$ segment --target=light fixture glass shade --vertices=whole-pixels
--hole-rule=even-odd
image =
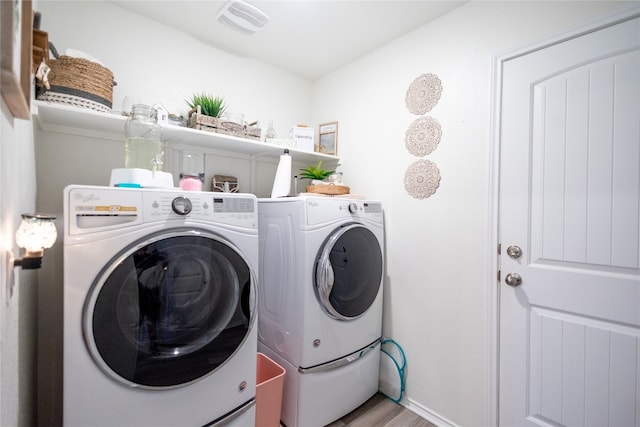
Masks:
[[[29,252],[38,252],[50,247],[55,243],[57,236],[57,232],[55,222],[56,217],[51,215],[37,214],[22,214],[22,221],[15,235],[17,245]]]

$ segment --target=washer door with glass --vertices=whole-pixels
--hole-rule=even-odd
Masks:
[[[245,260],[232,245],[205,231],[191,229],[168,231],[143,239],[110,261],[94,283],[84,308],[84,336],[94,360],[110,376],[133,387],[168,388],[186,385],[212,373],[234,354],[244,341],[251,327],[255,302],[253,279],[253,273]]]
[[[357,224],[350,224],[337,229],[325,242],[319,253],[316,263],[315,282],[316,293],[323,308],[330,316],[340,320],[349,320],[357,318],[366,312],[376,298],[382,283],[383,260],[380,243],[374,234],[364,226]]]

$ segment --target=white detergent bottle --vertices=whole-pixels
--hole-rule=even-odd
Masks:
[[[284,149],[284,154],[280,156],[280,160],[278,164],[274,180],[271,194],[271,198],[285,197],[289,195],[291,183],[291,157],[288,149]]]

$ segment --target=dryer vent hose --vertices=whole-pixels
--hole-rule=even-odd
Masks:
[[[382,352],[380,365],[381,365],[379,385],[379,390],[383,395],[398,404],[402,400],[405,390],[405,382],[406,360],[405,354],[402,348],[397,342],[392,339],[387,338],[383,338],[381,342],[381,352]]]

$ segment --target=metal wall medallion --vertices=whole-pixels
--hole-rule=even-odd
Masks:
[[[440,98],[442,90],[441,80],[433,73],[419,75],[411,84],[406,92],[405,101],[407,107],[410,112],[417,115],[422,115],[431,110],[438,102]]]
[[[407,149],[412,155],[421,157],[429,154],[436,149],[441,139],[442,131],[440,124],[434,117],[425,116],[417,119],[412,123],[406,132],[405,137],[405,145]]]
[[[422,159],[414,162],[407,168],[404,178],[404,186],[408,194],[417,199],[422,199],[427,198],[434,194],[439,186],[440,180],[440,172],[437,166],[432,161]]]

